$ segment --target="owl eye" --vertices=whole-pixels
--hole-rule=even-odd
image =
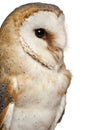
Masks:
[[[43,38],[45,35],[45,30],[42,28],[38,28],[40,29],[35,29],[35,35],[39,38]]]

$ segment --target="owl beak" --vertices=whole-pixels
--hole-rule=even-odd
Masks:
[[[62,49],[58,47],[56,47],[52,46],[54,47],[50,46],[48,48],[51,53],[58,64],[59,63],[60,63],[63,58],[63,50]]]

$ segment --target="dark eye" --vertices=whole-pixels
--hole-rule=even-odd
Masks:
[[[35,35],[39,38],[43,38],[45,35],[45,30],[42,28],[38,28],[40,29],[35,29]]]

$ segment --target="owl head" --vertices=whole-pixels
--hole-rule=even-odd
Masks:
[[[27,63],[23,62],[25,63],[22,62],[23,57],[25,59],[27,59],[29,55],[29,57],[34,60],[37,61],[38,64],[43,64],[41,65],[45,66],[50,69],[57,67],[55,66],[60,66],[63,62],[63,49],[65,48],[66,44],[66,35],[64,23],[64,15],[60,8],[54,5],[41,3],[32,3],[20,7],[14,10],[6,19],[2,25],[0,31],[0,47],[4,54],[0,57],[1,59],[2,65],[4,61],[5,63],[5,58],[8,59],[6,63],[6,66],[10,66],[9,69],[12,66],[18,66],[18,64],[23,64],[23,65]],[[27,61],[30,62],[30,58]],[[3,40],[3,45],[2,43]]]

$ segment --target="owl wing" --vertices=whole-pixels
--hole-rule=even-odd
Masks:
[[[52,125],[51,124],[50,130],[53,130],[56,126],[58,122],[59,124],[59,122],[61,119],[63,115],[65,110],[66,100],[66,95],[64,94],[58,107],[56,116],[55,120]]]
[[[0,130],[2,130],[4,126],[5,128],[6,126],[6,130],[8,130],[10,126],[13,113],[14,108],[17,95],[16,94],[16,79],[13,77],[9,77],[3,76],[3,78],[0,77]]]

